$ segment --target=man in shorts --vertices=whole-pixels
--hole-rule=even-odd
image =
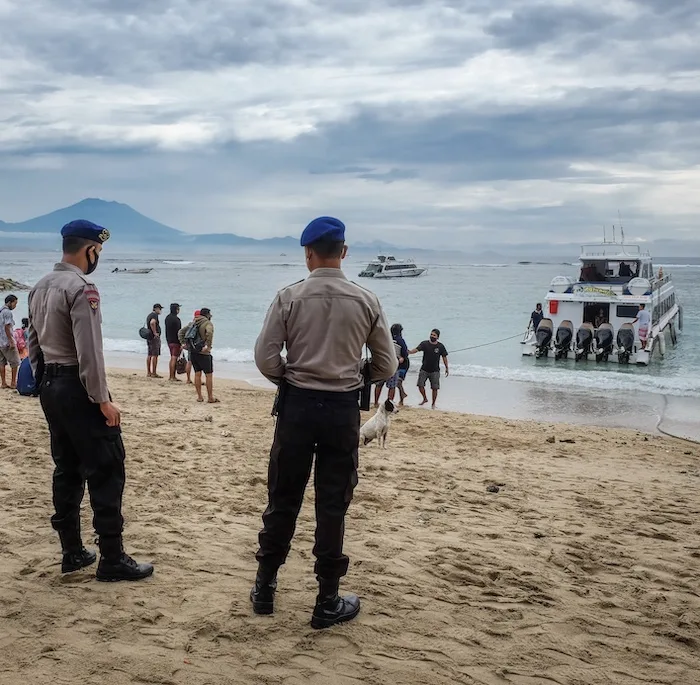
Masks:
[[[212,317],[210,309],[202,308],[192,322],[180,330],[178,338],[181,345],[196,345],[196,348],[189,347],[189,354],[192,367],[195,373],[194,382],[198,402],[203,402],[202,385],[202,376],[204,372],[208,403],[216,403],[220,401],[213,395],[213,360],[211,352],[213,345],[214,327],[211,321]],[[188,343],[186,336],[192,325],[197,327],[198,335],[195,343]]]
[[[160,304],[154,304],[152,312],[147,317],[146,322],[146,326],[149,330],[149,337],[147,340],[147,376],[150,378],[163,378],[157,372],[158,359],[161,353],[161,328],[159,318],[163,308]]]
[[[638,332],[642,350],[646,349],[649,334],[651,325],[651,313],[645,308],[645,304],[639,304],[639,312],[633,323],[639,323]]]
[[[170,352],[169,375],[169,381],[174,382],[180,381],[176,375],[176,369],[177,361],[182,351],[182,347],[179,342],[179,332],[182,327],[181,321],[179,317],[180,305],[173,302],[170,306],[170,314],[165,318],[166,340]]]
[[[445,367],[445,375],[449,377],[449,370],[447,357],[448,353],[443,344],[439,342],[440,332],[438,329],[433,329],[430,334],[429,340],[422,341],[419,346],[409,351],[409,354],[414,354],[418,352],[423,352],[423,358],[417,384],[422,397],[421,406],[425,405],[428,401],[425,389],[426,383],[429,379],[432,392],[432,408],[435,408],[440,386],[440,358],[443,362]]]
[[[0,309],[0,377],[2,389],[16,389],[16,383],[18,370],[21,361],[14,335],[14,330],[15,324],[12,312],[16,307],[18,303],[18,298],[14,295],[9,295],[5,297],[4,304]],[[6,379],[6,366],[10,365],[11,373],[11,381],[8,386]]]

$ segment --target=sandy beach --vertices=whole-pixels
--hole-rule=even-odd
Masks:
[[[58,539],[50,527],[52,466],[45,423],[37,400],[0,392],[0,683],[213,685],[253,683],[411,685],[466,683],[501,685],[696,684],[700,667],[700,446],[630,430],[536,423],[406,409],[394,420],[386,452],[370,446],[360,452],[360,482],[347,520],[346,546],[352,565],[342,587],[360,594],[364,607],[357,621],[322,632],[308,626],[316,588],[312,573],[313,493],[309,490],[288,564],[282,568],[275,616],[254,617],[248,600],[261,513],[265,505],[267,457],[273,432],[270,392],[230,381],[217,381],[218,405],[196,404],[193,389],[122,370],[109,374],[114,399],[123,407],[128,477],[124,504],[126,549],[139,559],[156,563],[155,577],[135,584],[100,584],[89,570],[61,577]],[[92,534],[87,500],[82,517],[86,543]]]

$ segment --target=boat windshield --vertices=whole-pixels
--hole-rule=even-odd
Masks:
[[[633,259],[624,261],[614,260],[583,260],[580,276],[580,282],[595,283],[605,283],[620,284],[629,282],[631,279],[639,275],[639,262]]]
[[[380,264],[374,264],[370,263],[366,268],[365,271],[371,273],[376,273],[382,270],[382,265]]]

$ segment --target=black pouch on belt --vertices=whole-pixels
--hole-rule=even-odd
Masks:
[[[363,385],[360,391],[360,409],[363,411],[370,411],[371,395],[371,363],[369,359],[365,359],[362,368]]]
[[[280,382],[278,389],[275,396],[272,409],[271,416],[278,417],[280,414],[286,394],[287,386],[287,381],[283,378]]]

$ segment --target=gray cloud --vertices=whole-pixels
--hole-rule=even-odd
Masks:
[[[697,210],[700,91],[695,43],[700,7],[695,1],[638,0],[621,4],[597,2],[580,7],[551,2],[460,0],[353,0],[333,4],[315,0],[200,1],[4,0],[0,9],[0,219],[15,220],[93,195],[128,202],[159,220],[186,230],[235,230],[252,236],[289,231],[315,213],[341,213],[372,239],[378,221],[390,232],[423,240],[428,233],[449,244],[487,238],[519,241],[524,230],[543,237],[608,222],[620,206],[652,237],[687,231]]]

